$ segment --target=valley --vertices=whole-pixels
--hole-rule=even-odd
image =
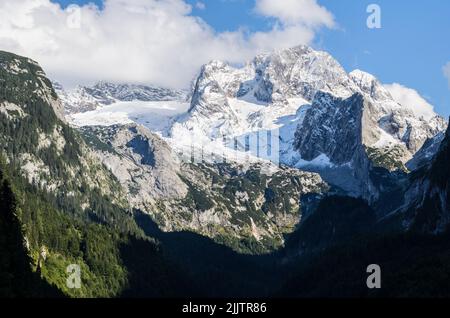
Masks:
[[[347,73],[330,54],[300,46],[257,56],[240,68],[216,60],[203,66],[190,91],[101,81],[91,87],[81,86],[71,91],[48,78],[36,61],[9,53],[0,51],[0,109],[1,175],[6,183],[1,198],[3,223],[16,222],[14,246],[24,241],[24,249],[16,260],[29,279],[23,295],[40,291],[71,297],[197,297],[356,296],[417,295],[419,287],[406,292],[409,283],[427,287],[427,293],[448,295],[449,291],[437,282],[427,286],[421,275],[428,275],[427,258],[436,259],[434,270],[445,278],[449,271],[446,264],[448,245],[445,239],[449,222],[449,138],[448,121],[433,112],[418,112],[409,105],[401,105],[374,76],[358,70]],[[389,288],[377,292],[363,287],[367,264],[386,265]],[[65,267],[76,262],[85,274],[81,290],[71,289],[65,285]],[[398,272],[408,276],[408,283],[396,279]],[[328,269],[339,262],[342,266],[331,274]]]

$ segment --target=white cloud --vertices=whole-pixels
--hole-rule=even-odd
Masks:
[[[334,27],[334,20],[333,16],[325,7],[318,5],[317,0],[285,0],[281,1],[267,0],[256,0],[256,6],[255,8],[257,12],[265,16],[278,18],[283,24],[288,25],[299,25],[297,24],[306,25],[312,27],[320,26],[324,25],[328,27]]]
[[[426,101],[416,90],[409,88],[397,83],[389,84],[383,86],[387,89],[394,99],[398,103],[414,112],[415,116],[423,116],[424,119],[430,119],[436,115],[434,111],[433,106]]]
[[[444,76],[448,79],[449,85],[449,89],[450,87],[450,62],[448,62],[443,68]]]
[[[48,0],[0,0],[0,49],[31,57],[39,62],[51,77],[60,80],[65,84],[88,83],[103,79],[112,81],[150,83],[174,87],[186,86],[196,73],[201,65],[212,59],[220,59],[235,63],[240,63],[263,51],[309,43],[313,40],[317,28],[332,26],[331,14],[312,0],[295,1],[301,13],[291,15],[281,12],[279,8],[264,5],[264,1],[258,1],[257,8],[262,14],[275,17],[278,21],[271,31],[250,33],[244,29],[228,32],[218,33],[201,19],[191,15],[192,8],[182,0],[106,0],[102,11],[92,5],[81,6],[80,27],[75,29],[77,17],[72,10],[64,9]]]
[[[206,6],[204,2],[198,1],[195,5],[197,9],[201,10],[205,10],[206,8]]]

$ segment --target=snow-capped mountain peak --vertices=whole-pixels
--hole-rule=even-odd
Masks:
[[[367,94],[375,100],[380,101],[386,101],[393,100],[392,96],[384,86],[380,83],[376,77],[371,74],[358,69],[357,69],[349,73],[350,77],[360,90]]]
[[[241,67],[232,66],[222,61],[213,60],[202,67],[189,96],[191,101],[184,113],[172,114],[163,120],[157,119],[164,125],[152,123],[147,125],[150,129],[157,128],[175,150],[197,148],[207,152],[225,154],[237,144],[243,144],[257,136],[275,136],[276,148],[266,145],[261,152],[269,152],[269,148],[277,150],[276,162],[291,166],[320,172],[324,169],[346,169],[363,184],[368,184],[368,170],[372,164],[389,169],[406,169],[405,165],[428,140],[445,129],[446,121],[433,112],[431,117],[425,118],[399,102],[375,76],[360,70],[355,70],[349,73],[329,54],[306,46],[292,48],[259,55]],[[90,88],[84,88],[83,92],[101,105],[116,102],[110,110],[123,112],[124,106],[116,103],[120,100],[173,100],[181,105],[182,93],[128,84],[114,84],[101,82]],[[240,150],[244,155],[230,160],[242,160],[257,155],[244,147]],[[132,121],[143,123],[141,119],[128,116],[126,123]],[[224,139],[231,140],[235,139],[235,143],[223,143]],[[89,122],[84,116],[78,123]],[[175,109],[184,109],[173,105]]]
[[[187,92],[183,90],[176,90],[154,86],[139,85],[124,83],[119,84],[101,81],[92,86],[79,86],[72,90],[65,90],[63,86],[58,82],[54,82],[53,85],[65,106],[66,112],[68,114],[81,113],[94,110],[100,107],[113,104],[119,102],[125,102],[140,101],[145,102],[168,101],[174,101],[185,102],[187,98]]]
[[[86,91],[95,98],[99,100],[103,104],[110,104],[119,101],[133,101],[137,100],[144,101],[161,101],[182,100],[186,98],[186,91],[168,89],[160,87],[122,83],[117,84],[103,81],[101,81],[91,87],[86,87]]]
[[[356,167],[367,170],[369,166],[364,160],[378,160],[389,169],[395,169],[406,164],[427,140],[445,129],[446,121],[436,114],[430,119],[425,119],[393,98],[389,91],[375,76],[360,70],[355,70],[348,74],[338,62],[328,53],[314,50],[304,46],[259,55],[239,69],[219,61],[213,61],[203,66],[195,85],[189,113],[174,125],[171,132],[175,145],[186,140],[183,136],[194,134],[193,140],[218,140],[226,136],[230,138],[241,138],[257,132],[261,134],[278,132],[280,141],[280,163],[309,169],[317,164],[319,170],[325,167]],[[359,171],[359,177],[368,173]],[[388,161],[379,158],[390,157]],[[355,148],[359,153],[354,156]]]

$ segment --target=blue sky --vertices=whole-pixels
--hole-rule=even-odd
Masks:
[[[450,61],[450,41],[448,41],[448,30],[450,30],[450,1],[434,0],[423,1],[393,0],[319,0],[318,2],[334,15],[337,27],[330,29],[323,29],[316,33],[313,47],[328,51],[349,71],[359,68],[375,75],[384,83],[396,82],[415,89],[433,105],[436,111],[446,116],[450,115],[450,93],[449,84],[443,73],[443,66]],[[197,8],[198,0],[187,0],[193,7],[192,15],[200,17],[218,32],[235,30],[243,26],[252,32],[270,30],[275,22],[270,18],[264,17],[254,12],[255,0],[203,0],[205,8]],[[369,3],[376,3],[382,8],[382,29],[370,29],[366,27],[367,16],[366,9]],[[102,1],[76,0],[52,0],[66,6],[71,3],[83,4],[91,1],[101,5]]]

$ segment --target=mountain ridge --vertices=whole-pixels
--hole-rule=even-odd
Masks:
[[[127,102],[138,101],[184,101],[187,97],[187,92],[183,90],[176,90],[155,86],[145,85],[112,83],[105,81],[100,81],[91,86],[83,86],[79,85],[75,89],[67,90],[58,82],[54,80],[53,85],[57,93],[61,99],[64,106],[66,115],[94,110],[101,107],[110,105],[117,102],[123,101]]]
[[[182,137],[191,134],[193,140],[218,141],[225,136],[229,138],[251,136],[257,132],[261,133],[277,131],[280,136],[280,147],[279,162],[292,167],[312,169],[312,171],[321,173],[334,167],[340,169],[352,162],[332,162],[326,152],[314,152],[314,156],[310,155],[305,147],[315,147],[310,143],[297,143],[295,136],[324,131],[323,136],[318,135],[316,141],[323,144],[333,142],[329,135],[334,135],[335,115],[343,116],[332,111],[334,107],[329,107],[329,115],[325,110],[321,120],[304,120],[307,116],[322,106],[326,110],[325,100],[321,100],[326,93],[337,98],[346,99],[357,93],[363,96],[365,106],[363,114],[358,120],[362,122],[360,132],[351,132],[352,126],[341,125],[348,135],[356,133],[362,134],[361,144],[365,147],[370,161],[391,171],[398,169],[407,170],[408,163],[427,141],[445,129],[446,121],[434,112],[430,118],[425,118],[398,103],[387,90],[373,75],[357,70],[348,74],[328,53],[315,51],[308,47],[301,46],[290,49],[282,50],[258,56],[241,68],[234,68],[221,61],[213,61],[203,67],[197,79],[188,113],[172,127],[171,134],[175,147],[179,144],[193,142]],[[340,140],[340,144],[333,144],[342,157],[348,156],[340,145],[354,142],[350,140]],[[352,121],[350,113],[345,121]],[[296,133],[291,132],[296,125]],[[324,126],[324,120],[330,124]],[[305,128],[307,121],[309,126]]]

